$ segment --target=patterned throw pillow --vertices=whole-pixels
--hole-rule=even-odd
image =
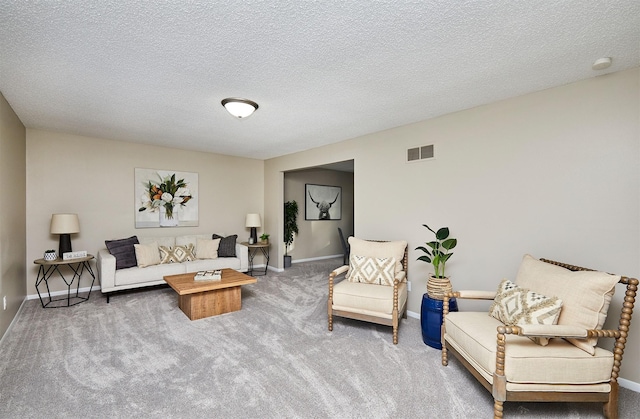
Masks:
[[[396,259],[391,257],[383,258],[377,258],[354,255],[350,255],[350,275],[348,280],[352,282],[358,282],[383,285],[388,285],[393,286],[395,275],[395,269]]]
[[[194,252],[194,245],[190,243],[184,246],[177,246],[173,247],[161,246],[159,247],[160,251],[161,262],[159,262],[163,264],[170,263],[179,263],[187,261],[191,261],[196,260]]]
[[[232,235],[225,237],[221,236],[217,234],[213,234],[211,239],[221,239],[218,249],[218,257],[236,257],[236,252],[235,248],[237,239],[237,235]]]
[[[543,324],[552,325],[556,324],[560,315],[562,304],[562,300],[556,297],[547,297],[525,288],[521,288],[511,281],[504,279],[499,286],[494,301],[489,310],[489,314],[493,317],[499,320],[508,326],[532,324]],[[542,346],[546,346],[550,342],[548,338],[529,337],[531,340]]]
[[[116,270],[137,266],[136,254],[135,253],[134,244],[139,244],[137,236],[132,236],[128,238],[116,240],[108,240],[104,242],[110,254],[116,258]]]

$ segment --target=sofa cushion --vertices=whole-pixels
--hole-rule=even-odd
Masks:
[[[373,315],[390,319],[393,312],[393,287],[362,283],[343,280],[334,286],[333,293],[333,308],[336,310],[342,310],[364,314]],[[406,283],[402,282],[398,288],[398,303],[400,311],[407,301],[407,294]]]
[[[395,273],[400,272],[404,270],[402,263],[407,245],[407,241],[398,241],[380,242],[364,240],[353,237],[349,237],[348,240],[350,247],[350,254],[379,258],[393,257],[396,262],[395,269]],[[351,267],[346,275],[346,279],[350,277],[352,270]]]
[[[142,268],[159,264],[161,262],[158,244],[155,242],[148,244],[134,244],[138,268]]]
[[[140,244],[149,244],[155,242],[160,246],[172,247],[175,246],[176,238],[171,236],[162,236],[158,237],[139,237]]]
[[[196,250],[195,254],[197,259],[216,259],[218,256],[218,250],[221,239],[217,239],[213,240],[209,239],[197,239]]]
[[[498,287],[494,301],[489,310],[489,314],[503,323],[507,326],[533,324],[540,324],[555,325],[561,312],[562,301],[556,297],[547,297],[525,288],[520,287],[505,278]],[[529,337],[536,343],[545,346],[549,343],[549,338],[537,337]]]
[[[169,275],[181,274],[186,272],[185,264],[173,263],[175,264],[160,264],[141,268],[135,267],[119,270],[115,278],[115,285],[118,287],[125,287],[129,288],[132,284],[136,284],[152,282],[162,283],[164,276]]]
[[[542,294],[556,296],[564,302],[557,324],[583,327],[587,329],[601,329],[606,319],[608,309],[616,286],[621,277],[595,271],[573,271],[535,259],[530,255],[525,255],[521,264],[515,281],[517,285],[534,290]],[[594,347],[597,343],[597,338],[583,339],[573,339],[567,339],[575,345],[591,354],[594,354]]]
[[[196,259],[194,252],[194,245],[190,243],[184,246],[177,245],[174,247],[159,246],[160,251],[161,261],[160,263],[164,264],[171,263],[181,263],[187,261],[192,261]]]
[[[352,272],[348,280],[354,282],[358,282],[382,285],[393,285],[395,274],[395,266],[396,262],[395,258],[375,258],[351,254],[349,263]]]
[[[592,356],[562,339],[552,339],[547,346],[537,345],[525,337],[514,335],[506,335],[505,374],[508,382],[516,383],[565,384],[583,384],[606,383],[610,381],[614,358],[612,352],[596,347]],[[491,377],[496,368],[497,334],[496,329],[502,323],[483,312],[449,312],[445,318],[445,338],[468,360],[472,360],[472,364],[479,367],[484,377]]]
[[[137,266],[136,255],[134,245],[139,243],[137,236],[132,236],[128,238],[115,240],[106,240],[105,244],[110,254],[116,258],[116,270]]]
[[[236,257],[236,252],[235,247],[237,239],[237,235],[232,235],[225,237],[221,236],[217,234],[213,234],[211,239],[221,239],[218,249],[218,257]]]

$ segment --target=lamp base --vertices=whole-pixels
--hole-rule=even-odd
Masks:
[[[257,237],[257,229],[258,228],[254,227],[249,228],[251,229],[250,237],[253,239],[252,241],[254,244],[258,242]]]
[[[59,246],[58,257],[62,258],[64,253],[71,252],[72,250],[71,243],[70,234],[61,234],[59,240]]]

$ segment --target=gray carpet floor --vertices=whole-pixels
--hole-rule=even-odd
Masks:
[[[454,358],[446,368],[440,364],[440,352],[422,343],[419,320],[412,318],[401,320],[398,345],[393,345],[390,327],[336,318],[333,332],[327,331],[326,300],[328,272],[341,263],[341,258],[297,264],[283,272],[258,277],[258,283],[243,287],[242,311],[191,322],[177,307],[177,296],[169,287],[113,296],[109,305],[99,292],[92,294],[89,301],[69,308],[43,309],[38,300],[27,301],[0,347],[0,418],[207,418],[491,418],[494,400]],[[601,405],[587,403],[505,403],[505,418],[601,418]],[[640,408],[640,394],[621,388],[620,399],[620,418],[636,418]]]

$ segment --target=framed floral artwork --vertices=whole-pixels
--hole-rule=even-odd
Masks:
[[[139,168],[135,168],[135,228],[198,226],[198,173]]]

